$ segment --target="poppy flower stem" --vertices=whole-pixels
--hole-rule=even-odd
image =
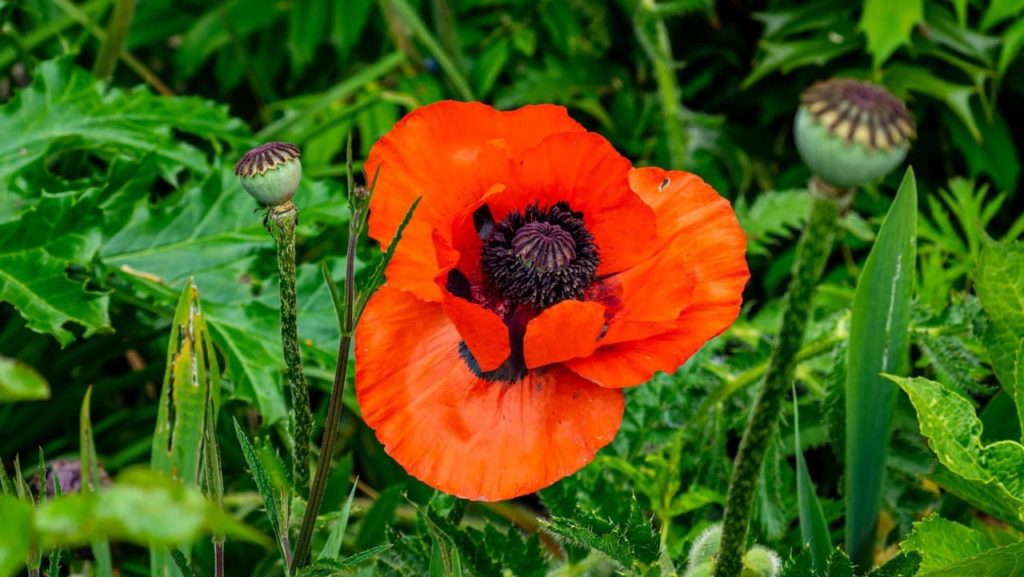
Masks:
[[[277,242],[277,257],[280,285],[280,307],[281,335],[291,406],[291,432],[294,445],[293,449],[292,472],[294,483],[301,494],[305,494],[309,486],[309,468],[310,444],[313,428],[313,419],[307,384],[302,365],[297,328],[296,265],[296,247],[295,234],[298,210],[290,200],[270,209],[270,217],[273,222],[274,232]]]
[[[333,463],[333,455],[337,439],[337,432],[343,407],[343,399],[355,326],[355,275],[354,266],[356,258],[355,252],[359,237],[365,221],[361,208],[354,207],[349,227],[349,234],[346,258],[346,268],[344,292],[344,307],[345,313],[338,350],[338,358],[327,411],[318,461],[290,568],[292,576],[306,565],[310,555],[313,533]]]
[[[720,549],[713,577],[738,577],[743,569],[742,559],[746,548],[753,500],[766,451],[775,433],[777,421],[793,378],[797,358],[805,333],[814,289],[823,272],[829,256],[841,206],[848,200],[848,190],[836,189],[825,185],[815,178],[810,185],[813,198],[810,217],[799,244],[793,274],[786,297],[781,329],[758,397],[738,450],[729,487]]]

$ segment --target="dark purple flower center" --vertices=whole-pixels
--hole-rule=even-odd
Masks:
[[[501,298],[515,304],[544,309],[564,300],[579,298],[595,278],[600,259],[593,237],[584,225],[582,213],[572,211],[566,203],[559,203],[547,208],[532,205],[522,212],[516,210],[509,213],[501,222],[478,228],[482,233],[483,244],[481,261],[485,279]]]
[[[474,225],[482,241],[481,260],[484,286],[475,286],[457,269],[449,273],[447,288],[453,295],[476,302],[492,310],[502,318],[509,332],[511,350],[509,358],[497,369],[483,372],[465,342],[460,345],[460,355],[474,374],[488,381],[513,383],[528,375],[523,355],[523,340],[527,323],[544,309],[564,300],[580,298],[596,279],[600,256],[592,235],[585,226],[582,213],[573,211],[567,203],[562,202],[546,208],[531,204],[525,211],[514,210],[497,223],[486,205],[474,212]]]

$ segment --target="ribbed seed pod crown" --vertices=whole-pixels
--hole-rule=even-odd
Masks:
[[[291,200],[301,178],[302,172],[299,148],[292,144],[281,142],[270,142],[249,150],[236,164],[234,172],[238,176],[244,189],[263,206],[278,206]]]

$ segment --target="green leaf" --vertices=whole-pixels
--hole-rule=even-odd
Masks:
[[[356,541],[357,549],[368,549],[383,543],[386,538],[387,529],[392,523],[402,496],[403,486],[399,484],[393,484],[384,489],[368,511],[360,526]]]
[[[80,447],[82,479],[80,493],[71,497],[64,497],[65,501],[73,497],[77,497],[83,500],[90,499],[93,494],[101,485],[101,481],[91,419],[91,402],[92,386],[88,386],[84,396],[80,412]],[[90,537],[89,543],[94,557],[97,563],[97,571],[100,577],[113,577],[113,568],[109,543],[107,539],[99,534],[85,533],[82,537]],[[57,500],[46,502],[46,506],[52,506]],[[37,510],[37,525],[42,510]],[[62,543],[55,543],[51,546],[65,545]]]
[[[963,122],[971,134],[976,140],[981,141],[982,136],[973,115],[970,102],[971,97],[977,92],[976,87],[969,85],[961,85],[948,82],[935,76],[927,69],[902,64],[898,64],[885,69],[885,84],[898,96],[903,97],[912,92],[940,100]]]
[[[476,93],[479,97],[484,98],[490,93],[499,75],[509,59],[511,41],[507,38],[501,38],[482,51],[473,66],[470,76]]]
[[[811,198],[807,191],[803,189],[771,191],[760,194],[749,204],[742,199],[736,203],[736,214],[747,237],[748,245],[748,252],[752,254],[767,255],[770,247],[774,246],[781,240],[791,239],[807,220],[810,212]]]
[[[1024,489],[1021,485],[1020,463],[1024,462],[1024,446],[1006,440],[986,445],[981,442],[982,425],[969,400],[928,379],[891,377],[907,393],[917,412],[921,433],[929,439],[929,444],[939,461],[947,469],[936,471],[936,481],[981,509],[1019,528],[1024,528]]]
[[[157,422],[153,437],[151,452],[151,467],[189,487],[198,487],[200,483],[200,465],[205,446],[208,406],[214,398],[219,398],[219,369],[195,283],[190,279],[182,293],[172,322],[168,346],[167,363],[158,403]],[[173,574],[171,560],[165,551],[155,549],[151,554],[151,573],[155,575]]]
[[[796,397],[794,384],[794,398],[793,402],[794,418],[794,452],[796,456],[797,472],[797,490],[799,517],[802,541],[805,546],[809,545],[813,560],[813,565],[816,571],[821,571],[825,569],[829,553],[833,548],[828,526],[821,505],[814,488],[803,454],[803,448],[800,437],[799,408]]]
[[[611,520],[599,517],[592,512],[581,508],[577,509],[573,518],[554,516],[547,520],[541,520],[540,524],[544,529],[562,537],[572,543],[600,551],[622,567],[631,569],[638,562],[649,565],[657,562],[659,555],[659,542],[650,524],[641,513],[639,505],[634,496],[630,501],[628,519]]]
[[[241,446],[244,458],[262,499],[282,560],[287,559],[288,556],[283,548],[282,540],[288,535],[283,534],[281,524],[282,518],[279,512],[277,497],[260,458],[236,419],[233,422],[237,437]]]
[[[17,574],[25,564],[31,549],[32,505],[12,495],[0,495],[0,577],[10,577]]]
[[[373,547],[339,560],[329,559],[319,559],[298,572],[297,577],[326,577],[340,574],[351,575],[352,568],[370,559],[391,548],[392,546],[388,544],[385,544]]]
[[[84,336],[111,331],[108,313],[108,296],[86,290],[83,283],[70,280],[65,271],[70,264],[90,262],[100,245],[98,210],[94,210],[96,194],[78,195],[66,193],[58,195],[44,194],[36,205],[18,219],[0,224],[0,302],[10,302],[27,321],[31,330],[52,335],[64,346],[75,340],[75,335],[64,326],[73,322],[85,328]]]
[[[901,551],[918,551],[922,556],[921,570],[923,574],[945,567],[974,556],[994,547],[994,543],[982,533],[964,526],[958,523],[941,518],[937,514],[933,514],[925,520],[915,523],[913,532],[900,545]]]
[[[167,547],[188,544],[205,534],[216,532],[261,544],[268,544],[264,537],[221,511],[205,499],[198,490],[188,488],[158,472],[142,469],[131,469],[122,473],[110,487],[99,488],[95,493],[66,494],[40,505],[36,511],[35,524],[42,547],[79,546],[98,539],[113,539],[127,541],[143,545]]]
[[[474,96],[458,66],[444,50],[421,19],[417,10],[410,6],[406,0],[387,0],[387,4],[402,23],[409,28],[413,35],[427,50],[436,61],[463,100],[473,100]]]
[[[32,367],[14,359],[0,357],[0,403],[9,402],[50,399],[50,387],[45,379]]]
[[[922,560],[922,556],[918,553],[913,551],[898,554],[883,565],[870,573],[867,577],[915,577],[918,573]]]
[[[924,18],[924,0],[903,0],[896,2],[885,0],[864,0],[862,13],[859,26],[866,34],[868,52],[872,55],[874,66],[879,69],[893,52],[898,48],[909,43],[911,34],[914,28]]]
[[[1005,31],[1003,37],[1002,48],[1000,52],[998,67],[998,73],[1003,76],[1010,66],[1016,59],[1021,49],[1024,48],[1024,19],[1019,19]]]
[[[174,564],[180,573],[186,577],[199,577],[192,568],[191,564],[182,552],[177,547],[172,547],[167,550]],[[151,554],[156,552],[151,550]]]
[[[917,189],[913,170],[909,168],[894,201],[884,221],[858,280],[854,297],[847,359],[845,476],[846,524],[846,547],[859,567],[870,565],[889,443],[889,433],[896,400],[897,388],[883,377],[882,373],[904,373],[908,363],[909,329],[916,257],[917,219]]]
[[[1024,392],[1018,384],[1017,369],[1024,340],[1024,254],[1024,243],[1018,242],[1000,244],[987,240],[981,255],[975,281],[978,298],[989,319],[989,324],[984,341],[992,360],[993,367],[1000,383],[1008,395],[1015,400],[1019,421],[1024,426]]]
[[[1024,8],[1024,0],[992,0],[988,4],[987,8],[984,13],[981,24],[981,28],[986,31],[1006,20],[1012,18],[1019,18]]]
[[[318,560],[323,559],[335,560],[339,556],[343,541],[344,536],[348,523],[355,494],[357,487],[357,483],[353,483],[349,495],[340,512],[338,519],[336,519],[333,526],[323,547],[317,557]]]
[[[0,185],[6,185],[27,166],[40,163],[57,142],[109,158],[120,155],[138,160],[150,154],[156,155],[165,171],[178,171],[182,166],[197,172],[206,172],[207,164],[203,153],[176,134],[184,132],[205,140],[221,139],[238,144],[246,142],[243,123],[228,116],[226,107],[197,98],[156,96],[144,88],[128,90],[108,90],[88,72],[74,65],[72,57],[63,57],[38,64],[33,82],[0,110],[0,133],[7,136],[0,141]],[[0,221],[10,214],[8,205],[0,208]]]
[[[405,229],[411,221],[412,217],[423,197],[417,197],[407,210],[391,242],[366,285],[360,293],[355,313],[355,322],[356,326],[369,299],[384,282],[386,269],[394,255],[398,245],[401,241]]]

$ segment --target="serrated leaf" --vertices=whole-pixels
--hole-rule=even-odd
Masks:
[[[898,47],[909,43],[913,28],[924,19],[924,0],[901,0],[897,2],[886,0],[865,0],[859,26],[866,33],[868,52],[872,55],[875,68],[879,68]]]
[[[50,388],[45,379],[32,367],[14,359],[0,357],[0,403],[21,401],[42,400],[50,398]]]
[[[101,480],[91,418],[91,403],[92,385],[86,389],[80,412],[79,432],[82,479],[80,493],[73,496],[88,500],[101,485]],[[91,537],[88,541],[97,564],[97,572],[100,577],[112,577],[113,569],[109,540],[100,535],[93,535],[89,533],[83,533],[87,537]],[[15,463],[19,484],[21,473],[16,459]],[[42,513],[40,508],[37,512],[36,524],[40,523],[38,518]],[[57,501],[48,501],[46,505],[52,505]],[[50,546],[64,545],[64,543],[55,543]],[[84,511],[79,514],[84,515]]]
[[[1018,242],[1003,244],[987,241],[982,252],[975,281],[978,298],[989,319],[989,327],[983,339],[992,359],[994,370],[1003,389],[1015,400],[1019,420],[1024,426],[1024,390],[1018,390],[1016,371],[1024,338],[1024,252],[1024,243]]]
[[[908,552],[898,554],[883,565],[870,573],[867,577],[915,577],[918,573],[922,560],[921,556],[917,551]]]
[[[569,518],[554,516],[547,520],[539,521],[543,528],[572,542],[601,552],[624,568],[631,568],[638,562],[649,565],[657,562],[659,555],[659,542],[649,522],[644,518],[634,496],[630,502],[628,519],[614,521],[602,518],[584,509],[578,509],[573,518]]]
[[[340,512],[339,516],[331,530],[326,541],[317,558],[319,560],[323,559],[334,560],[339,556],[344,536],[348,523],[352,505],[357,487],[357,483],[353,483],[351,490]]]
[[[749,205],[745,202],[737,202],[735,211],[748,240],[748,252],[752,254],[768,254],[768,248],[782,240],[791,239],[807,220],[810,212],[811,198],[808,192],[802,189],[780,191],[771,191],[760,194]]]
[[[56,195],[43,195],[37,204],[15,220],[0,224],[0,302],[10,302],[26,320],[31,330],[52,335],[64,346],[76,338],[64,325],[71,323],[81,325],[87,337],[98,331],[111,331],[107,295],[85,290],[84,283],[69,279],[65,270],[73,263],[88,263],[100,246],[99,213],[95,208],[95,194],[77,195],[72,192]]]
[[[108,90],[87,71],[75,66],[72,57],[66,56],[38,64],[33,82],[0,110],[0,133],[5,135],[0,144],[0,184],[8,184],[11,178],[27,166],[41,161],[57,142],[73,142],[78,149],[87,148],[91,153],[109,157],[123,155],[137,160],[154,153],[167,170],[178,170],[183,166],[198,172],[206,172],[207,164],[203,153],[179,137],[176,132],[190,133],[202,139],[220,139],[239,144],[246,142],[244,123],[228,116],[226,107],[197,98],[156,96],[144,88],[126,90],[116,89]],[[0,208],[0,221],[10,215],[11,205]]]
[[[991,514],[1018,527],[1024,527],[1024,488],[1021,484],[1021,465],[1024,461],[1024,445],[1007,441],[1001,441],[984,446],[981,440],[982,425],[969,401],[936,382],[921,378],[891,378],[907,393],[918,414],[921,433],[929,439],[929,445],[954,481],[952,490],[967,500]],[[943,484],[944,478],[940,469],[935,479]]]
[[[922,574],[945,567],[974,556],[994,547],[994,543],[982,533],[934,514],[926,519],[914,524],[914,531],[900,545],[901,551],[917,551],[923,556],[921,567]]]
[[[908,367],[909,329],[916,257],[917,221],[917,187],[912,169],[908,169],[894,201],[884,221],[858,280],[854,298],[847,358],[845,453],[846,546],[855,563],[864,566],[870,563],[881,500],[884,468],[890,441],[890,430],[898,389],[884,377],[883,373],[902,374]]]
[[[350,575],[352,569],[361,563],[379,555],[381,553],[390,549],[393,546],[389,544],[384,544],[367,549],[343,559],[319,559],[298,572],[297,577],[327,577],[339,574]]]
[[[267,516],[282,559],[289,558],[283,549],[282,540],[286,535],[282,534],[281,517],[278,506],[278,499],[267,475],[261,459],[238,422],[233,420],[235,431],[251,476],[263,501]]]
[[[928,69],[896,63],[885,70],[885,83],[897,96],[904,97],[907,93],[912,92],[940,100],[963,122],[975,139],[980,141],[982,136],[974,117],[970,102],[971,97],[977,92],[976,86],[953,84],[935,76]]]

